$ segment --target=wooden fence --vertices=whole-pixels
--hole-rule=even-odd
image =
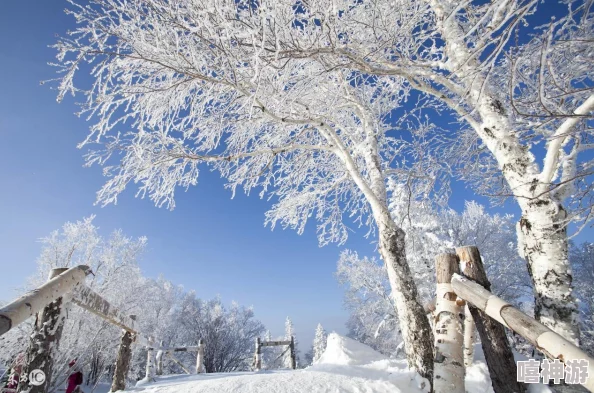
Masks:
[[[495,393],[526,392],[526,386],[517,380],[517,368],[510,345],[505,332],[505,328],[510,329],[526,339],[548,358],[553,360],[557,359],[565,365],[569,362],[584,360],[588,362],[587,372],[588,376],[582,384],[587,389],[594,392],[594,359],[572,343],[495,295],[490,292],[490,284],[481,261],[480,253],[476,247],[463,247],[456,249],[456,254],[441,254],[436,259],[436,276],[437,280],[436,301],[434,312],[435,364],[433,386],[435,393],[465,393],[464,378],[465,370],[472,362],[472,347],[475,324],[479,335]]]
[[[288,349],[290,351],[291,369],[296,369],[296,357],[295,350],[294,337],[291,335],[290,340],[276,341],[263,341],[258,337],[256,340],[254,359],[254,370],[260,371],[262,366],[262,347],[271,346],[287,346],[287,348],[279,357],[284,355]]]
[[[172,353],[193,351],[197,353],[194,373],[204,372],[204,341],[200,340],[198,346],[191,346],[166,348],[154,345],[155,340],[141,332],[137,326],[135,315],[126,315],[84,284],[85,277],[92,272],[88,266],[80,265],[69,269],[65,268],[53,269],[46,283],[24,295],[0,309],[0,336],[9,331],[32,316],[37,315],[34,331],[30,345],[27,351],[27,357],[21,375],[29,375],[30,371],[38,369],[44,372],[46,377],[45,382],[40,386],[31,385],[23,378],[17,390],[32,393],[45,393],[51,382],[53,364],[52,343],[60,340],[64,319],[61,311],[63,304],[69,301],[90,312],[123,329],[123,333],[118,351],[111,391],[124,390],[131,359],[133,342],[147,348],[147,359],[145,379],[150,380],[163,373],[162,360],[165,354],[188,374],[193,373],[174,357]]]

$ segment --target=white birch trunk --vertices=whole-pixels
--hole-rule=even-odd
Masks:
[[[473,362],[474,352],[475,331],[475,327],[474,320],[467,305],[464,310],[465,319],[464,320],[464,365],[466,368],[471,366]]]
[[[521,209],[523,216],[518,229],[518,241],[521,255],[526,259],[534,285],[536,318],[546,326],[560,334],[568,340],[577,343],[579,339],[579,327],[577,323],[577,301],[571,294],[572,278],[567,256],[568,240],[564,222],[565,214],[560,204],[556,202],[548,191],[549,183],[542,175],[529,148],[520,143],[503,110],[485,82],[485,78],[475,72],[478,66],[476,59],[471,59],[471,54],[462,38],[464,34],[454,18],[448,18],[449,12],[457,6],[457,2],[445,0],[428,0],[438,19],[438,27],[446,42],[447,68],[462,81],[459,86],[462,91],[468,91],[467,102],[480,116],[480,120],[467,119],[495,158]],[[545,162],[543,173],[547,174],[553,164]]]
[[[379,165],[375,137],[369,137],[365,159],[371,183],[363,177],[359,169],[340,139],[331,130],[325,134],[329,141],[339,147],[338,155],[352,179],[365,196],[370,205],[378,229],[379,251],[387,269],[391,292],[395,302],[395,306],[399,319],[399,324],[405,347],[409,366],[415,368],[420,375],[428,380],[431,385],[433,378],[433,337],[431,328],[422,306],[419,302],[417,288],[415,284],[406,258],[405,241],[405,232],[396,225],[387,207],[387,195],[383,173]]]
[[[405,244],[405,235],[401,228],[396,227],[387,211],[382,218],[377,219],[379,230],[379,250],[387,269],[391,290],[399,320],[399,324],[403,340],[409,366],[415,368],[419,374],[430,381],[433,381],[433,337],[430,325],[423,308],[418,300],[417,286],[414,282],[406,259]]]
[[[576,305],[576,300],[572,294],[572,274],[568,258],[568,250],[567,229],[564,222],[566,214],[563,208],[550,200],[539,200],[540,203],[523,216],[518,224],[519,251],[526,260],[534,288],[535,302],[535,318],[546,326],[574,344],[579,345],[578,315]]]

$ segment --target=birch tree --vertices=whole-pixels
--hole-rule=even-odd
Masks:
[[[79,26],[56,44],[59,66],[64,74],[59,81],[58,101],[68,93],[83,95],[82,113],[93,122],[89,135],[80,145],[89,148],[87,163],[104,165],[108,181],[98,194],[99,203],[115,203],[119,194],[132,182],[138,184],[138,196],[151,198],[158,206],[175,207],[175,190],[196,185],[201,167],[219,170],[231,190],[259,191],[259,195],[276,201],[266,216],[266,224],[292,228],[301,234],[309,217],[315,217],[320,244],[345,241],[348,234],[347,218],[356,226],[365,226],[378,237],[380,254],[385,263],[410,364],[431,381],[433,355],[431,330],[420,303],[406,258],[404,232],[389,213],[387,179],[406,183],[409,192],[424,199],[447,192],[440,163],[433,154],[431,134],[437,127],[412,109],[403,111],[396,121],[390,117],[395,107],[410,96],[411,86],[401,77],[384,80],[325,61],[316,47],[327,40],[317,30],[336,24],[335,40],[344,41],[341,17],[351,12],[362,14],[357,4],[319,3],[313,15],[308,4],[291,2],[209,1],[108,1],[92,1],[90,6],[73,3],[70,9]],[[408,23],[409,12],[397,16],[402,33],[410,37],[417,28]],[[91,86],[75,84],[75,77],[84,70],[92,74]],[[367,32],[360,39],[374,40]],[[419,98],[419,106],[428,102]]]
[[[355,81],[359,75],[373,76],[369,83],[390,87],[397,98],[404,100],[416,94],[427,99],[422,112],[442,111],[458,120],[461,130],[452,133],[451,156],[459,166],[459,176],[477,186],[477,192],[497,197],[511,196],[522,211],[517,230],[519,252],[526,260],[534,286],[536,318],[574,343],[579,339],[576,302],[572,292],[572,276],[568,261],[568,224],[573,221],[586,225],[591,219],[592,202],[591,117],[594,101],[591,73],[593,24],[591,0],[561,0],[568,11],[541,28],[522,29],[537,8],[538,0],[453,1],[449,0],[333,1],[261,1],[257,5],[220,1],[162,3],[154,0],[146,9],[146,19],[158,13],[188,35],[208,48],[209,59],[215,62],[232,55],[231,64],[239,67],[230,78],[230,85],[241,80],[240,72],[248,69],[252,90],[245,90],[246,96],[263,98],[249,107],[259,108],[263,116],[274,116],[282,122],[304,121],[310,124],[303,112],[312,113],[320,108],[307,104],[305,97],[290,99],[291,91],[321,93],[307,82],[320,85],[319,75],[330,76],[337,70],[350,73],[351,86],[360,88],[367,83]],[[364,171],[371,183],[365,186],[362,179],[353,180],[368,200],[380,233],[381,249],[403,249],[387,245],[382,233],[396,231],[386,214],[381,212],[383,191],[380,185],[381,173],[373,170],[374,154],[361,160],[372,167]],[[276,112],[271,107],[273,100],[260,95],[287,74],[299,79],[281,82],[283,95],[295,105],[291,111]],[[321,136],[329,140],[337,135],[336,123],[319,121]],[[195,72],[203,81],[224,78],[226,70],[223,65],[211,74]],[[173,59],[163,45],[161,62],[171,68]],[[356,176],[343,151],[339,156],[352,176]],[[192,53],[186,69],[192,69],[200,57]],[[72,51],[75,59],[85,55],[78,43]],[[184,47],[185,39],[181,38],[169,46]],[[130,5],[121,12],[139,15]],[[73,73],[72,60],[65,70],[68,76]],[[62,91],[67,91],[71,85],[67,76]],[[364,151],[373,152],[374,143],[368,144]],[[302,64],[314,66],[303,73]],[[106,31],[122,31],[111,25]],[[160,46],[166,39],[162,34],[159,39]],[[332,149],[342,147],[331,142]]]

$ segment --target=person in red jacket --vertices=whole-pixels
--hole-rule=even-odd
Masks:
[[[73,369],[74,372],[69,376],[67,386],[66,393],[72,393],[81,392],[79,385],[81,385],[83,381],[83,375],[81,371],[80,370],[76,370],[76,371]],[[77,360],[73,360],[69,363],[69,367],[72,369],[75,365]]]

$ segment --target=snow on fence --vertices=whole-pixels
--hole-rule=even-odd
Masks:
[[[44,393],[50,385],[53,363],[52,355],[53,343],[59,342],[65,317],[62,312],[63,303],[70,301],[76,305],[94,314],[123,329],[123,333],[118,351],[111,391],[124,390],[132,353],[132,344],[136,343],[145,346],[147,350],[146,380],[153,379],[155,374],[161,375],[163,354],[167,355],[187,373],[192,373],[171,353],[197,351],[195,373],[201,373],[204,369],[204,342],[201,338],[198,346],[163,348],[154,346],[154,339],[143,334],[136,326],[136,315],[126,315],[84,284],[85,277],[93,272],[85,264],[71,268],[60,268],[52,270],[46,283],[22,296],[0,309],[0,336],[36,314],[37,318],[33,335],[36,339],[31,341],[22,375],[29,375],[30,370],[41,369],[46,375],[45,383],[38,386],[29,385],[25,379],[21,380],[18,391],[26,390],[30,393]],[[153,354],[157,350],[157,357]]]
[[[261,370],[262,357],[261,355],[262,351],[262,347],[271,346],[289,346],[279,357],[284,355],[288,349],[290,351],[291,367],[293,370],[296,369],[296,362],[295,351],[294,338],[295,337],[291,336],[290,340],[276,341],[263,341],[258,337],[256,338],[256,342],[254,358],[254,369],[257,371]]]
[[[472,360],[472,344],[475,324],[479,334],[495,393],[525,392],[527,388],[514,377],[517,371],[510,345],[505,334],[504,326],[525,338],[550,359],[558,359],[564,363],[584,360],[588,362],[588,377],[582,385],[594,393],[594,359],[576,346],[559,335],[490,292],[490,285],[480,258],[480,253],[476,247],[462,247],[455,250],[457,254],[443,254],[436,257],[437,296],[434,314],[435,352],[435,363],[433,387],[435,393],[464,393],[464,367],[468,367]]]

